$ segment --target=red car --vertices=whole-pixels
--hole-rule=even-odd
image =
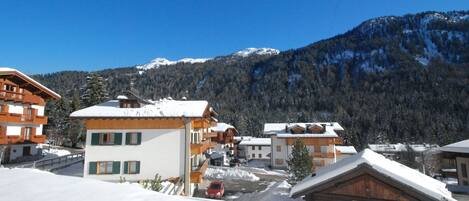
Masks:
[[[224,185],[222,182],[218,181],[212,181],[208,187],[205,194],[206,194],[206,197],[211,198],[215,198],[220,199],[223,197],[224,193]]]

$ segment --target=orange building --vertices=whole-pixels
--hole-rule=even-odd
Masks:
[[[2,158],[2,162],[12,162],[26,160],[34,158],[33,156],[38,156],[42,154],[37,148],[37,144],[45,142],[46,138],[43,134],[43,125],[47,124],[48,119],[44,114],[45,105],[47,100],[56,100],[62,98],[58,94],[47,88],[31,78],[15,69],[9,68],[0,68],[0,145],[7,145]]]

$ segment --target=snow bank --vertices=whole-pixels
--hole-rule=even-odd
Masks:
[[[236,180],[255,181],[259,181],[259,177],[258,177],[252,173],[249,172],[238,168],[213,168],[211,167],[206,170],[204,177],[210,179],[217,179]]]
[[[43,149],[43,154],[47,155],[45,156],[47,157],[52,156],[50,157],[55,157],[67,155],[71,154],[71,152],[67,150],[59,149],[52,149],[54,148],[49,149],[45,148],[47,149]]]
[[[162,201],[203,200],[203,199],[166,195],[156,192],[144,189],[138,185],[130,184],[122,184],[112,183],[91,179],[56,175],[51,173],[33,169],[22,169],[18,168],[14,169],[0,168],[0,200],[17,201],[24,201],[28,200],[41,201],[106,201],[126,200],[129,201]],[[27,189],[27,193],[21,193],[18,189]]]
[[[285,181],[281,181],[283,182],[271,182],[268,187],[264,190],[260,192],[257,192],[239,195],[239,197],[235,200],[240,201],[249,201],[253,200],[260,201],[301,201],[304,199],[300,198],[295,199],[290,197],[288,192],[291,186]]]

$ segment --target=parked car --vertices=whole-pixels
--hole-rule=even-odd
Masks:
[[[223,197],[224,193],[224,184],[220,181],[212,181],[208,187],[205,194],[206,194],[206,197],[211,198],[215,198],[220,199]]]

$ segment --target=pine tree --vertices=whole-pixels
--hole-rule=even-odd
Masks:
[[[87,77],[87,81],[85,89],[82,97],[81,97],[85,107],[87,107],[95,105],[101,103],[107,99],[108,99],[108,95],[106,86],[105,81],[102,77],[96,74],[91,74],[91,75]]]
[[[84,126],[82,120],[78,119],[69,118],[69,125],[67,133],[67,137],[68,139],[71,143],[72,147],[76,147],[77,143],[84,139],[83,131],[84,133]],[[80,109],[80,104],[79,95],[76,93],[74,93],[74,97],[70,103],[70,108],[72,112]]]
[[[312,160],[309,155],[309,152],[307,148],[301,139],[297,138],[294,143],[292,150],[292,155],[289,160],[288,163],[289,167],[289,171],[292,176],[291,178],[292,182],[296,182],[300,181],[306,177],[307,176],[311,174],[312,170]]]

